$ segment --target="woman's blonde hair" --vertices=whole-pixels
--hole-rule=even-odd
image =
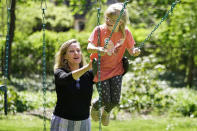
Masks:
[[[114,20],[118,20],[117,19],[120,15],[120,13],[123,7],[123,3],[117,3],[110,5],[105,12],[105,18],[106,16]],[[125,8],[123,11],[123,13],[121,17],[119,22],[121,22],[121,26],[120,24],[119,30],[123,33],[123,37],[125,38],[125,29],[127,21],[127,12]]]
[[[69,65],[68,66],[68,61],[64,59],[64,56],[67,52],[69,46],[74,43],[78,43],[80,46],[80,44],[76,39],[72,39],[70,40],[69,40],[63,43],[60,48],[58,52],[57,52],[55,56],[55,60],[54,71],[59,68],[63,68],[69,71],[71,71]],[[81,56],[81,60],[82,59],[80,64],[79,65],[81,68],[83,65],[83,56]]]

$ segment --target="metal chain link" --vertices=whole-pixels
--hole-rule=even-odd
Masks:
[[[162,22],[166,20],[170,13],[173,13],[173,10],[177,4],[178,3],[182,2],[180,0],[176,0],[176,1],[172,3],[170,10],[167,11],[167,12],[161,20],[154,28],[151,32],[145,39],[141,44],[140,42],[140,46],[137,48],[141,48],[144,47],[144,43],[149,40],[152,35],[159,27],[162,23]]]
[[[98,52],[98,59],[97,63],[98,71],[98,83],[97,87],[99,95],[99,131],[102,131],[101,120],[101,108],[102,104],[101,91],[101,70],[100,72],[101,68],[100,70],[101,58],[101,54],[99,50]],[[98,39],[97,43],[98,41],[98,45],[99,47],[101,43],[100,38],[100,26],[99,28],[100,24],[100,15],[101,5],[101,1],[99,0],[97,0],[98,5],[99,3],[99,8],[97,8],[97,21],[98,31],[97,29],[98,35]]]
[[[4,88],[5,86],[4,91],[4,110],[6,116],[7,114],[7,86],[8,74],[9,54],[9,49],[10,35],[9,36],[10,30],[10,18],[11,8],[12,0],[8,1],[9,0],[6,0],[7,12],[7,31],[6,40],[5,55],[5,64],[4,77],[5,75],[4,80],[4,86],[5,84]]]
[[[43,36],[43,83],[42,81],[43,87],[43,127],[44,125],[43,130],[46,131],[46,46],[45,33],[46,25],[45,18],[46,20],[45,13],[45,12],[47,8],[46,0],[42,0],[41,2],[42,16],[42,20],[43,26],[42,24]]]

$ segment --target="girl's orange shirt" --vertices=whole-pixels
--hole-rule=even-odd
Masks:
[[[125,37],[124,41],[116,54],[112,54],[110,57],[107,53],[103,56],[101,56],[100,73],[100,80],[102,81],[113,77],[118,75],[122,75],[124,71],[122,63],[122,58],[127,48],[129,49],[134,47],[135,42],[130,31],[127,29],[125,29]],[[88,41],[96,46],[98,46],[98,28],[100,28],[100,46],[104,47],[104,42],[106,38],[109,38],[111,31],[107,29],[108,28],[104,25],[102,25],[100,26],[95,28],[88,40]],[[118,31],[120,32],[114,32],[109,42],[114,44],[114,47],[117,43],[117,42],[124,38],[122,32]],[[96,53],[92,53],[90,56],[91,59],[96,58],[98,58],[98,54]],[[94,82],[98,82],[98,72],[97,74],[94,78]]]

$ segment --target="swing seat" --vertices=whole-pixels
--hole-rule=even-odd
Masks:
[[[5,90],[5,85],[0,85],[0,90],[4,92]]]
[[[97,73],[97,59],[95,57],[92,62],[93,73],[94,77]]]
[[[129,67],[129,64],[128,59],[125,55],[122,59],[124,71],[123,75],[122,73],[123,77],[128,71]]]
[[[123,76],[128,72],[129,66],[129,64],[128,59],[125,55],[122,59],[124,71]],[[97,73],[97,69],[98,71],[97,66],[97,60],[98,59],[94,58],[92,63],[93,71],[93,72],[94,77]]]

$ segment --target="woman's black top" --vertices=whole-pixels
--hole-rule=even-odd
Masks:
[[[73,79],[72,74],[72,73],[65,70],[66,69],[60,68],[62,69],[56,69],[56,70],[54,74],[55,78],[55,82],[57,97],[57,101],[56,106],[54,111],[54,115],[58,116],[65,119],[74,120],[84,120],[88,118],[89,118],[90,109],[91,101],[93,90],[93,75],[92,71],[88,71],[84,74],[81,76],[79,81],[80,87],[77,87],[77,81]]]

